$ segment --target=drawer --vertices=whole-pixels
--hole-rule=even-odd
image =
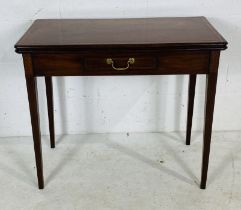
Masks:
[[[108,55],[102,56],[94,56],[86,57],[84,60],[84,65],[85,71],[87,74],[100,75],[130,75],[147,74],[152,72],[156,70],[157,66],[157,58],[154,56],[138,56],[130,55],[116,56]]]
[[[34,71],[37,76],[57,76],[100,75],[149,75],[172,74],[206,74],[209,70],[209,59],[210,55],[209,51],[198,52],[196,51],[172,51],[168,52],[164,52],[145,54],[130,54],[124,53],[120,54],[91,54],[87,55],[77,54],[34,54],[33,59]]]

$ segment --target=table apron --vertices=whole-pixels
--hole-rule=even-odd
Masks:
[[[88,54],[68,53],[62,53],[56,54],[46,53],[32,54],[34,76],[94,76],[117,75],[145,75],[190,74],[209,74],[210,51],[174,51],[172,52],[165,52],[156,54],[154,53],[139,53],[134,52],[122,53],[111,52],[105,53],[92,53]]]

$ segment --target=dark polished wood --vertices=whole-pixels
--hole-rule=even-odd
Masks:
[[[155,49],[159,50],[163,48],[174,49],[225,49],[227,42],[223,38],[212,26],[205,17],[168,17],[166,18],[147,18],[125,19],[55,19],[36,20],[30,28],[16,45],[17,52],[36,51],[61,51],[59,50],[68,51],[81,50],[81,51],[93,49],[103,49],[106,51],[115,49],[124,48],[128,50],[138,48],[138,49],[142,48],[145,50]]]
[[[190,144],[193,109],[195,90],[196,74],[206,74],[208,79],[206,94],[206,110],[205,115],[204,138],[202,173],[200,188],[204,189],[206,185],[210,146],[214,104],[219,57],[220,51],[227,48],[227,42],[204,17],[177,17],[174,18],[107,19],[98,20],[56,19],[36,20],[15,46],[16,52],[23,54],[30,109],[35,151],[39,189],[44,187],[43,177],[41,145],[37,101],[37,95],[36,78],[40,76],[45,76],[48,106],[49,126],[50,131],[51,147],[55,147],[54,130],[53,96],[52,87],[52,76],[88,76],[129,75],[161,75],[186,74],[190,75],[189,95],[187,125],[187,136],[186,143]]]
[[[143,53],[139,52],[133,53],[119,53],[114,52],[110,53],[102,52],[103,53],[79,54],[34,54],[33,57],[34,69],[36,76],[79,76],[124,75],[149,75],[172,74],[188,74],[193,73],[204,74],[208,73],[209,59],[210,52],[206,51],[185,51],[181,51],[154,53]],[[136,62],[124,71],[117,71],[105,62],[107,58],[112,58],[115,63],[118,67],[126,66],[128,59],[134,57]]]
[[[189,77],[189,81],[188,94],[188,99],[187,120],[186,137],[186,145],[190,145],[191,134],[192,124],[193,111],[194,105],[195,90],[196,84],[196,74],[192,75],[192,73]]]
[[[48,108],[48,112],[49,126],[50,138],[50,142],[51,148],[55,148],[55,138],[54,121],[54,112],[53,95],[52,78],[53,77],[45,77],[46,89],[47,102]]]
[[[207,78],[206,92],[205,111],[204,133],[203,146],[202,170],[201,179],[201,183],[200,187],[201,189],[205,189],[206,187],[207,175],[209,161],[209,157],[211,140],[213,117],[215,99],[216,89],[217,78],[219,61],[220,52],[218,51],[214,51],[211,53],[210,62],[210,73],[206,76]]]
[[[34,146],[36,163],[37,171],[38,183],[39,189],[43,189],[44,187],[43,168],[42,157],[41,138],[39,120],[38,102],[37,91],[37,84],[36,77],[33,76],[32,61],[31,56],[32,55],[28,54],[23,55],[23,56],[25,71],[26,83],[28,95],[29,106],[31,118],[32,129]]]

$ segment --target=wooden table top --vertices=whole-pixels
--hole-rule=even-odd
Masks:
[[[91,48],[124,48],[128,47],[149,48],[182,48],[221,49],[226,49],[227,42],[214,28],[207,20],[205,17],[170,17],[166,18],[146,18],[124,19],[40,19],[36,20],[15,46],[17,52],[21,53],[23,52],[43,50],[56,50],[60,49],[65,50]]]

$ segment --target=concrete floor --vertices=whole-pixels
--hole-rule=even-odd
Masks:
[[[237,210],[241,209],[241,180],[240,176],[241,170],[241,132],[217,132],[213,134],[207,190],[199,190],[202,143],[202,133],[193,133],[191,146],[184,146],[184,133],[147,133],[113,134],[71,135],[62,136],[57,138],[56,149],[49,149],[49,137],[43,137],[43,149],[45,184],[45,190],[38,190],[36,176],[32,137],[6,138],[0,138],[0,210],[26,210],[31,209],[42,210],[70,210],[74,209],[89,210],[153,210],[168,209],[203,210]]]

